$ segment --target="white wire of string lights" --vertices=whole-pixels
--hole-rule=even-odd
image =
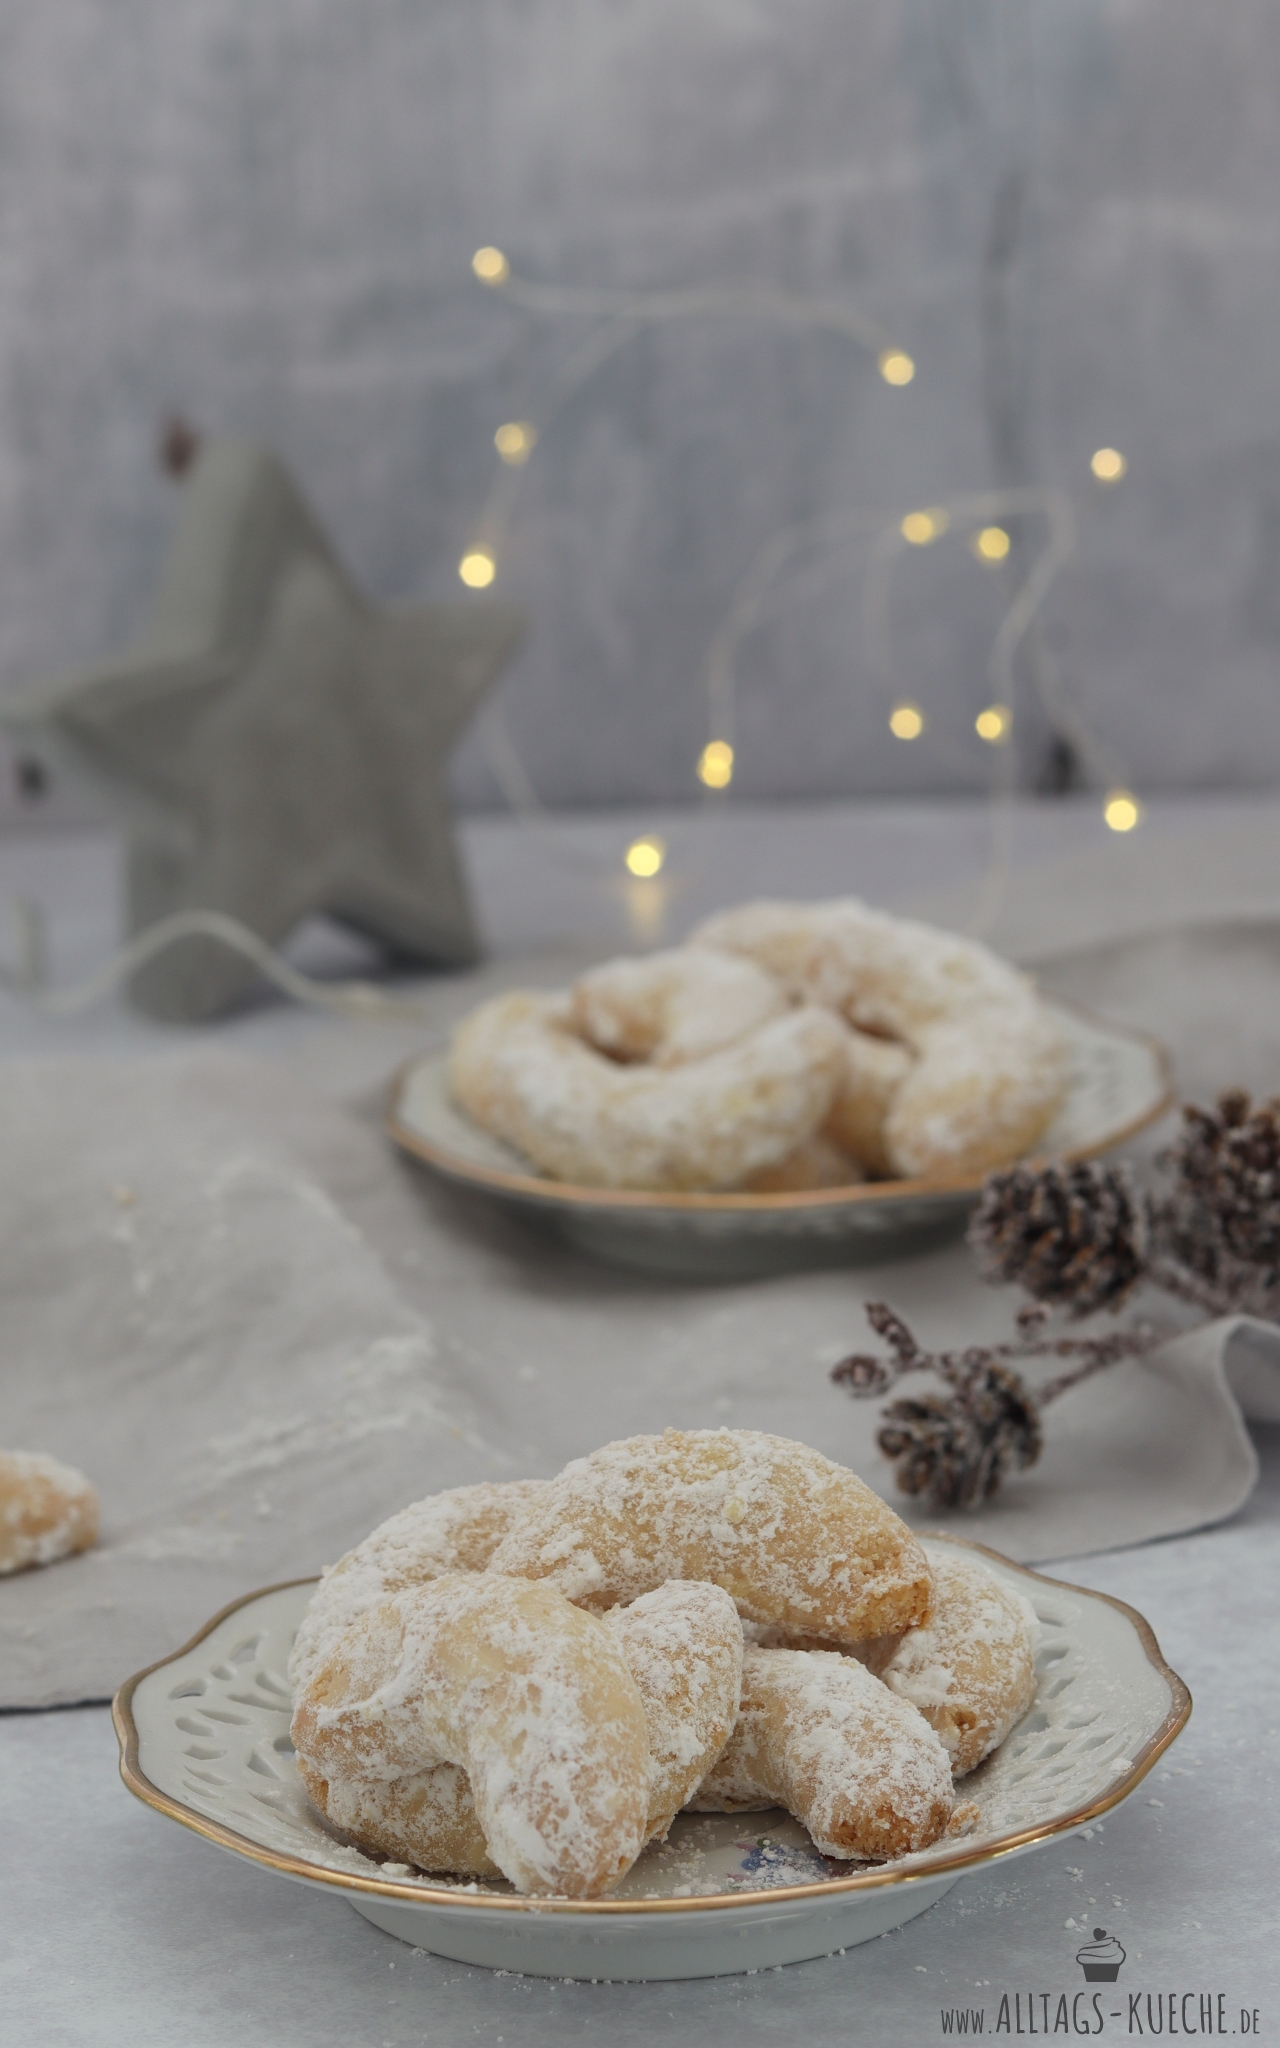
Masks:
[[[476,251],[471,264],[475,276],[514,303],[551,317],[585,317],[598,322],[555,374],[527,418],[500,424],[493,439],[502,467],[474,522],[472,537],[459,562],[458,573],[467,587],[483,589],[493,582],[514,511],[525,465],[573,393],[646,325],[703,317],[752,318],[801,329],[838,332],[875,359],[881,377],[892,386],[902,388],[914,379],[915,363],[878,323],[841,301],[803,297],[760,284],[709,286],[643,293],[572,288],[539,284],[515,278],[503,251],[489,245]],[[477,731],[489,766],[510,809],[529,825],[553,825],[523,764],[501,707],[489,706]],[[656,839],[646,838],[627,850],[626,865],[633,875],[653,875],[664,854]],[[706,787],[727,787],[732,771],[716,784],[718,754],[714,732],[699,769]],[[599,865],[565,847],[562,854],[579,865]]]
[[[966,535],[977,560],[994,565],[1006,560],[1012,546],[1007,529],[994,522],[1041,516],[1045,539],[1000,623],[989,656],[990,699],[974,719],[973,730],[995,752],[991,777],[991,850],[973,930],[989,928],[1007,887],[1016,788],[1012,745],[1018,692],[1015,655],[1051,585],[1076,548],[1075,517],[1070,497],[1061,490],[1025,488],[970,494],[893,516],[856,509],[788,527],[761,548],[708,649],[705,678],[709,738],[698,771],[710,788],[725,788],[731,779],[735,754],[736,662],[743,640],[760,626],[857,571],[861,553],[863,641],[867,666],[883,697],[890,731],[903,743],[917,740],[930,721],[913,699],[892,696],[889,602],[892,571],[902,557],[949,534]],[[1091,780],[1108,789],[1106,820],[1116,830],[1131,829],[1138,807],[1123,785],[1121,764],[1065,699],[1051,661],[1043,650],[1033,673],[1038,697],[1052,730],[1067,739]],[[1127,823],[1120,805],[1130,806]]]
[[[1062,490],[1029,487],[959,497],[925,508],[891,513],[854,508],[782,530],[761,548],[709,645],[704,670],[708,725],[695,770],[708,793],[728,790],[736,768],[736,654],[745,637],[766,621],[852,574],[862,556],[864,644],[872,674],[888,676],[888,594],[891,572],[898,558],[947,534],[967,532],[977,561],[997,567],[1011,554],[1011,538],[999,521],[1043,517],[1047,537],[1001,620],[989,657],[992,698],[975,719],[976,738],[992,747],[992,859],[978,916],[987,924],[1006,882],[1014,781],[1015,656],[1056,576],[1075,548],[1075,518],[1071,498]],[[764,284],[647,292],[580,289],[531,282],[514,276],[505,252],[488,245],[475,253],[471,267],[481,282],[534,313],[592,318],[598,323],[556,374],[529,418],[501,423],[493,439],[504,468],[485,500],[458,569],[463,582],[480,589],[494,581],[525,465],[572,393],[646,324],[711,316],[762,319],[802,329],[837,331],[874,356],[882,378],[900,389],[915,379],[915,361],[875,322],[839,301],[790,294]],[[1142,815],[1119,760],[1066,697],[1046,649],[1040,648],[1032,672],[1036,695],[1050,728],[1070,749],[1090,785],[1104,790],[1103,819],[1114,832],[1133,830]],[[551,825],[499,706],[489,708],[479,730],[486,757],[509,807],[528,824]],[[904,743],[920,738],[929,722],[919,705],[905,698],[886,707],[890,731]],[[653,876],[661,867],[666,851],[653,834],[630,845],[623,859],[632,875]],[[1092,475],[1103,486],[1119,482],[1128,467],[1118,450],[1101,447],[1091,457]]]
[[[11,904],[17,930],[13,962],[0,966],[0,986],[50,1017],[68,1017],[91,1009],[143,965],[179,941],[195,937],[209,938],[250,960],[267,981],[293,1001],[360,1021],[436,1023],[434,1012],[413,1000],[390,995],[371,983],[359,980],[327,981],[304,974],[244,923],[224,913],[199,908],[176,912],[145,928],[112,954],[102,966],[81,982],[65,989],[51,986],[46,924],[41,905],[25,896]]]
[[[695,773],[712,799],[729,790],[736,768],[736,662],[743,641],[761,625],[860,570],[863,581],[863,640],[868,667],[886,698],[889,729],[904,744],[920,739],[930,721],[918,702],[890,697],[889,592],[900,558],[949,534],[967,533],[976,560],[997,567],[1009,556],[1013,542],[1001,521],[1041,517],[1046,539],[1000,621],[989,659],[991,699],[973,721],[977,738],[991,747],[991,846],[973,930],[987,928],[1008,885],[1015,786],[1016,655],[1055,577],[1076,547],[1072,499],[1062,490],[1030,487],[966,495],[901,513],[857,507],[785,528],[761,547],[709,644],[703,670],[708,734]],[[482,590],[494,581],[527,461],[574,391],[646,325],[709,317],[747,318],[843,334],[874,358],[883,381],[902,390],[916,378],[916,362],[875,322],[840,301],[791,294],[768,285],[716,286],[639,293],[560,287],[516,279],[504,252],[487,245],[471,259],[475,277],[531,311],[556,317],[588,317],[598,323],[553,376],[529,418],[500,423],[493,440],[502,465],[457,568],[466,586]],[[182,938],[209,937],[252,960],[268,981],[296,1001],[366,1021],[431,1022],[429,1010],[363,982],[327,983],[301,973],[246,925],[221,913],[196,909],[175,914],[135,935],[93,975],[70,989],[50,986],[44,919],[39,906],[24,898],[14,905],[18,929],[16,960],[0,970],[0,985],[51,1016],[89,1009],[145,962]],[[1094,784],[1106,791],[1103,814],[1110,829],[1125,833],[1140,823],[1141,809],[1116,758],[1067,699],[1043,648],[1032,672],[1042,712]],[[554,857],[616,886],[618,869],[563,838],[530,777],[500,707],[490,706],[477,729],[488,763],[509,808],[520,822],[545,834]],[[653,832],[630,842],[622,866],[639,883],[658,877],[667,856],[663,840]],[[1104,446],[1091,455],[1091,473],[1102,486],[1120,482],[1128,465],[1119,450]]]

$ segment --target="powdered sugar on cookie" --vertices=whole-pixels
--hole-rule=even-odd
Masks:
[[[915,1709],[889,1692],[857,1661],[830,1652],[775,1650],[749,1646],[744,1653],[742,1708],[734,1735],[723,1756],[690,1803],[694,1811],[751,1810],[780,1804],[802,1821],[822,1853],[838,1858],[864,1857],[883,1860],[924,1848],[945,1833],[954,1806],[949,1759],[937,1736]]]
[[[836,1643],[913,1627],[930,1612],[931,1580],[925,1555],[905,1524],[852,1473],[804,1445],[756,1431],[667,1431],[661,1436],[623,1439],[570,1464],[530,1506],[528,1512],[493,1554],[492,1569],[551,1580],[571,1599],[598,1611],[632,1600],[668,1579],[704,1579],[727,1590],[745,1620],[778,1624]]]

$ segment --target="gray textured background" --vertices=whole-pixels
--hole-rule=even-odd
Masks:
[[[590,326],[505,303],[470,275],[474,247],[498,242],[523,278],[642,290],[755,281],[848,302],[902,341],[920,365],[909,390],[890,391],[865,352],[840,335],[714,318],[641,331],[578,389],[525,472],[496,591],[528,602],[533,631],[500,696],[523,757],[545,799],[566,803],[690,797],[706,719],[699,675],[709,639],[758,550],[781,526],[862,505],[890,511],[1012,481],[1061,485],[1077,502],[1081,548],[1048,600],[1043,639],[1075,701],[1141,788],[1280,780],[1280,264],[1276,191],[1280,25],[1258,0],[574,0],[93,0],[0,0],[0,681],[12,686],[86,662],[130,636],[144,609],[171,507],[153,459],[158,419],[175,405],[209,428],[266,438],[291,460],[357,574],[385,600],[458,592],[456,565],[497,472],[493,427],[527,411]],[[1009,573],[982,569],[955,536],[904,563],[894,610],[894,674],[875,678],[861,646],[857,553],[825,591],[752,637],[742,655],[737,789],[745,796],[980,787],[993,762],[970,730]],[[916,695],[932,714],[925,739],[904,747],[885,728],[893,692]],[[456,761],[464,801],[492,805],[498,787],[474,738]],[[1130,476],[1109,492],[1091,480],[1088,455],[1103,442],[1126,452]],[[1047,774],[1048,731],[1029,716],[1019,766],[1028,784]]]

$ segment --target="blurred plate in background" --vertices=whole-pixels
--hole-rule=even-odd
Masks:
[[[607,1261],[693,1279],[740,1279],[803,1265],[870,1262],[927,1248],[961,1231],[983,1178],[868,1182],[851,1187],[779,1194],[654,1192],[583,1187],[543,1177],[527,1160],[474,1123],[449,1097],[446,1056],[436,1053],[408,1065],[394,1082],[386,1127],[394,1142],[439,1175],[539,1217],[579,1247]],[[1107,1152],[1156,1120],[1173,1103],[1171,1060],[1159,1041],[1054,1001],[1051,1006],[1068,1042],[1071,1074],[1066,1100],[1037,1148],[1037,1156],[1084,1160]]]

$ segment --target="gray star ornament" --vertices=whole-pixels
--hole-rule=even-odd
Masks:
[[[351,581],[281,462],[264,449],[230,440],[202,445],[183,484],[179,513],[149,623],[128,652],[98,672],[44,686],[0,706],[0,720],[27,747],[43,744],[89,776],[122,819],[126,833],[128,921],[133,934],[175,911],[197,908],[228,913],[276,945],[310,914],[326,912],[409,959],[454,967],[476,959],[478,947],[445,790],[444,765],[461,729],[520,641],[525,620],[518,608],[483,600],[392,612],[373,607]],[[254,977],[253,966],[212,939],[182,938],[135,973],[129,991],[140,1009],[170,1021],[201,1021],[232,1006]]]

